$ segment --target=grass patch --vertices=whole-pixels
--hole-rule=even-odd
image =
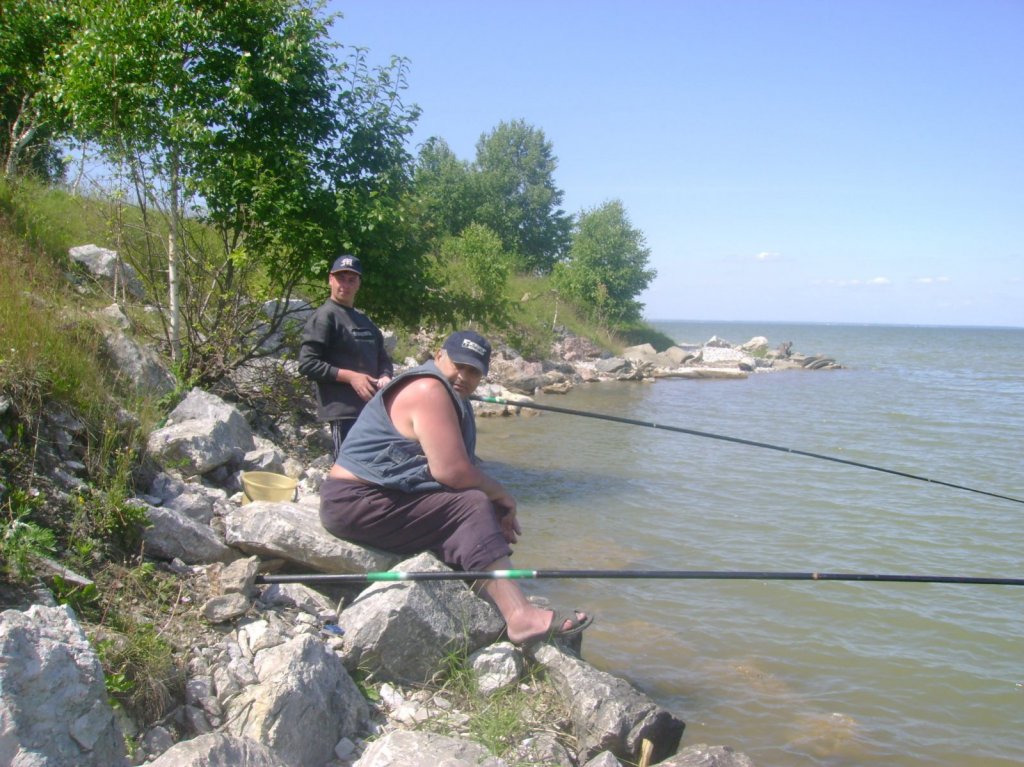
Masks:
[[[552,686],[548,684],[540,668],[532,665],[518,684],[487,694],[480,692],[477,678],[464,650],[455,647],[444,657],[438,679],[439,687],[436,694],[448,700],[454,708],[468,716],[465,728],[470,738],[484,746],[493,754],[517,766],[530,764],[519,757],[520,749],[526,740],[539,732],[550,732],[556,737],[567,740],[571,717],[566,703]],[[444,734],[453,734],[443,718],[433,718],[423,725],[426,729]]]
[[[106,564],[95,575],[95,591],[85,590],[65,596],[69,604],[83,611],[87,621],[86,629],[97,648],[107,681],[108,692],[115,701],[140,721],[153,722],[165,714],[173,702],[182,699],[186,675],[187,651],[196,636],[202,635],[201,621],[187,598],[191,590],[189,584],[172,574],[158,570],[152,563],[141,562],[133,565]]]
[[[26,245],[9,235],[0,222],[0,271],[5,277],[0,283],[0,388],[12,400],[22,414],[40,413],[44,401],[64,403],[82,412],[96,412],[97,405],[107,407],[110,384],[103,365],[99,363],[99,334],[91,321],[67,299],[67,282],[57,264],[42,254],[30,252]]]
[[[100,200],[88,197],[74,196],[62,190],[46,186],[30,179],[23,179],[16,182],[0,181],[0,213],[6,220],[5,229],[32,248],[63,264],[67,264],[67,252],[70,247],[91,243],[101,244],[109,240],[108,205]]]
[[[15,583],[26,583],[32,579],[34,560],[41,557],[52,557],[56,551],[56,538],[52,531],[30,520],[33,510],[42,500],[38,497],[33,497],[19,489],[13,489],[0,505],[0,576]]]
[[[656,351],[660,352],[676,345],[676,341],[669,336],[645,324],[637,324],[619,330],[618,334],[626,346],[633,346],[645,344],[650,344]]]

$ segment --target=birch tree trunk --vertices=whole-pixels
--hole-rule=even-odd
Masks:
[[[28,95],[22,97],[21,103],[16,118],[11,122],[8,133],[7,155],[4,161],[4,177],[13,178],[17,174],[18,166],[26,147],[31,143],[39,128],[38,115],[31,109]]]
[[[170,191],[170,220],[168,230],[168,272],[170,341],[172,360],[177,363],[181,361],[180,315],[179,296],[178,257],[178,228],[180,217],[178,166],[176,160],[172,160],[171,166]]]

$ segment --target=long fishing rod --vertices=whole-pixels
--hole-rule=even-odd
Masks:
[[[552,570],[511,569],[507,570],[479,571],[384,571],[358,573],[328,574],[321,573],[299,574],[257,575],[255,582],[259,584],[301,583],[306,584],[334,584],[421,581],[446,581],[568,579],[658,579],[673,580],[848,581],[957,584],[1024,586],[1024,578],[858,573],[753,571],[623,570]]]
[[[591,418],[715,439],[733,443],[773,450],[872,470],[1014,502],[1024,504],[1024,499],[926,477],[842,458],[761,442],[691,429],[593,412],[543,405],[530,401],[508,400],[496,397],[474,396],[469,399],[479,402],[547,411]]]

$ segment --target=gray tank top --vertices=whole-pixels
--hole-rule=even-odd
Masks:
[[[396,377],[367,403],[344,441],[336,463],[363,480],[387,488],[413,493],[444,489],[430,474],[426,457],[419,443],[404,436],[396,429],[385,408],[384,399],[387,392],[399,382],[415,377],[432,376],[442,381],[448,391],[459,418],[461,432],[468,455],[475,462],[476,427],[471,403],[459,396],[432,359]]]

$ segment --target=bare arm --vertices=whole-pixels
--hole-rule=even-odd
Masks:
[[[392,422],[403,435],[419,442],[426,456],[431,475],[442,484],[455,489],[475,488],[483,491],[496,506],[507,512],[502,520],[507,536],[520,532],[515,518],[516,502],[503,485],[474,464],[466,451],[454,405],[444,384],[433,378],[414,378],[396,393],[389,406]]]

